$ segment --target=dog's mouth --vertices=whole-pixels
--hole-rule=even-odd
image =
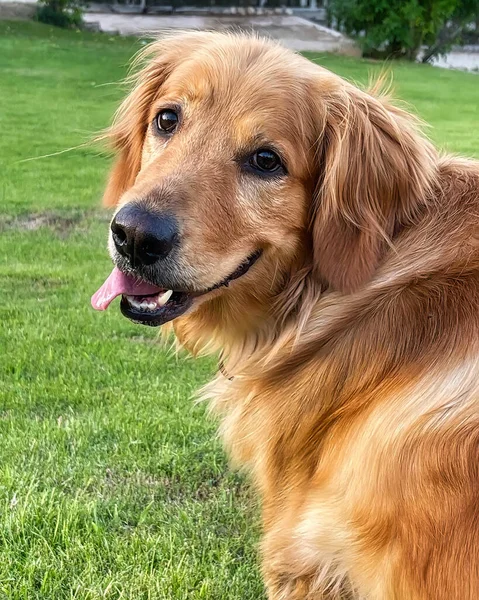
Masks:
[[[116,297],[121,296],[120,308],[123,315],[135,322],[152,326],[160,326],[184,314],[193,304],[196,298],[203,296],[219,288],[227,286],[234,280],[245,275],[261,255],[261,251],[256,251],[240,264],[236,270],[223,280],[203,291],[198,292],[180,291],[162,288],[123,272],[116,267],[98,291],[92,297],[92,307],[97,310],[106,310],[111,303]]]
[[[172,290],[163,290],[156,294],[146,296],[136,295],[122,295],[120,306],[121,313],[131,320],[138,323],[153,326],[159,326],[180,316],[186,312],[193,303],[193,298],[190,294],[183,292],[175,292]]]

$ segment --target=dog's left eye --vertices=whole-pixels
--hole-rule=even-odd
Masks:
[[[178,114],[174,110],[166,109],[159,112],[156,118],[156,124],[160,132],[167,133],[173,133],[177,127],[179,120]]]
[[[275,173],[283,169],[283,165],[280,157],[273,151],[269,149],[259,149],[249,158],[248,164],[253,170],[263,173]]]

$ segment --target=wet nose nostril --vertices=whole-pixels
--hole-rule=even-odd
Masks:
[[[152,264],[158,260],[167,256],[172,249],[175,242],[174,236],[167,236],[166,235],[159,237],[154,237],[148,236],[142,240],[141,247],[139,248],[139,252],[141,259],[144,264]]]
[[[117,219],[118,215],[116,215],[112,221],[110,227],[114,241],[123,244],[127,241],[129,228],[128,229],[128,225],[123,223]],[[120,216],[121,216],[121,211],[119,212]]]
[[[126,244],[127,240],[127,236],[125,232],[122,229],[118,228],[117,230],[112,232],[112,236],[114,241],[117,246],[122,246]]]
[[[155,245],[150,244],[152,243],[145,243],[143,247],[143,252],[145,255],[156,259],[157,258],[161,255],[161,247],[160,249]]]
[[[115,217],[111,224],[112,239],[114,243],[116,249],[121,255],[125,256],[129,256],[129,238],[131,242],[131,240],[133,231],[124,225],[118,222]]]
[[[123,233],[114,233],[113,236],[113,242],[114,240],[116,246],[124,246],[126,243],[126,235]]]

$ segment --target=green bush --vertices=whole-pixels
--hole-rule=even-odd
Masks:
[[[330,20],[342,31],[357,38],[365,56],[381,58],[393,58],[404,57],[415,61],[421,48],[425,47],[425,57],[429,59],[436,54],[447,51],[453,43],[458,41],[465,25],[477,17],[479,0],[330,0],[328,7]]]
[[[39,0],[36,12],[36,20],[45,23],[64,28],[80,28],[82,25],[82,4],[81,0]]]

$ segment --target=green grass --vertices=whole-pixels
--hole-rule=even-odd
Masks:
[[[66,32],[34,23],[0,23],[0,349],[0,598],[23,599],[225,599],[258,600],[264,596],[255,557],[260,525],[252,493],[241,477],[230,472],[205,407],[195,405],[189,400],[194,390],[209,378],[215,367],[213,361],[188,361],[168,355],[155,345],[156,332],[130,324],[115,309],[99,315],[89,308],[89,297],[111,269],[104,245],[108,215],[97,208],[109,158],[92,146],[40,160],[22,161],[80,144],[106,125],[123,91],[113,83],[123,78],[129,58],[140,45],[135,40],[84,33]],[[479,118],[479,77],[420,66],[394,65],[396,92],[432,124],[430,134],[440,145],[457,152],[478,156]],[[319,61],[338,73],[363,83],[378,66],[364,61],[326,56]]]

